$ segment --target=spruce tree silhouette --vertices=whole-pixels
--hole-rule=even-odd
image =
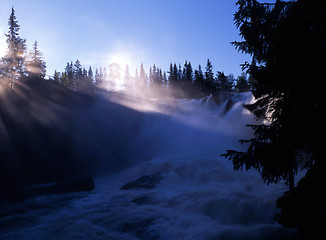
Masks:
[[[254,0],[238,0],[238,10],[233,17],[244,41],[231,43],[240,51],[252,55],[252,64],[246,63],[243,66],[250,75],[252,91],[257,101],[253,104],[245,106],[259,119],[264,120],[264,124],[250,125],[254,133],[254,139],[239,141],[249,145],[247,152],[241,152],[229,150],[223,155],[233,161],[235,170],[254,168],[258,170],[264,180],[268,183],[274,183],[284,180],[288,184],[290,192],[277,203],[283,212],[277,217],[279,222],[285,225],[298,227],[306,238],[316,233],[316,223],[320,224],[325,223],[326,205],[319,201],[323,194],[317,183],[322,187],[325,180],[323,173],[325,168],[323,140],[325,132],[325,126],[322,121],[325,111],[323,96],[323,90],[317,82],[321,79],[323,66],[325,65],[326,41],[325,27],[326,21],[326,8],[315,1],[301,0],[288,2],[278,1],[274,4],[266,3],[260,3]],[[294,184],[294,178],[300,169],[308,170],[306,177],[296,188]],[[315,212],[320,212],[318,216],[313,214],[313,208]],[[318,234],[323,229],[319,228]]]

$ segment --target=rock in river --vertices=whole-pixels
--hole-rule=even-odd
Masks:
[[[158,172],[150,175],[145,175],[133,181],[127,183],[121,187],[121,190],[136,189],[151,189],[156,188],[163,178],[162,174]]]

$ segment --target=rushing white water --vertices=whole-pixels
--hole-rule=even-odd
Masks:
[[[227,101],[218,107],[212,100],[179,100],[173,107],[169,106],[164,111],[146,115],[136,134],[132,135],[139,147],[139,151],[146,150],[148,158],[112,176],[95,179],[96,187],[94,191],[68,194],[36,197],[5,210],[13,213],[0,218],[0,239],[136,239],[203,239],[208,240],[239,239],[243,240],[250,239],[295,239],[296,231],[281,227],[272,219],[276,213],[275,201],[286,188],[281,184],[267,186],[256,171],[234,171],[232,163],[220,156],[227,149],[246,149],[238,143],[238,139],[250,137],[251,132],[244,124],[254,123],[254,118],[241,105],[253,101],[250,92],[233,96],[233,104],[229,111],[225,112]],[[144,175],[147,175],[160,172],[164,178],[158,186],[152,189],[140,189],[120,190],[121,186]]]

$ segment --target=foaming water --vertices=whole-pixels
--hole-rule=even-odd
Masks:
[[[245,149],[237,142],[241,138],[250,137],[251,132],[244,124],[254,123],[254,118],[243,109],[242,105],[253,100],[250,93],[232,96],[232,106],[226,111],[227,101],[218,106],[208,98],[197,100],[178,100],[173,107],[169,106],[164,110],[164,114],[149,114],[144,118],[135,140],[141,146],[140,151],[149,150],[151,158],[140,162],[112,176],[95,179],[96,187],[92,192],[36,197],[5,210],[12,213],[0,218],[0,239],[168,239],[202,239],[206,240],[239,239],[296,239],[296,231],[281,227],[273,219],[276,212],[275,201],[285,189],[282,184],[267,186],[261,179],[258,173],[254,171],[235,172],[232,163],[219,156],[227,149]],[[157,188],[120,190],[121,186],[142,176],[158,172],[164,177]]]

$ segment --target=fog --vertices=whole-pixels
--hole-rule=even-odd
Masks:
[[[245,150],[246,146],[242,145],[237,141],[241,138],[249,138],[252,133],[244,124],[255,123],[255,118],[243,108],[243,104],[255,101],[250,93],[235,94],[221,96],[220,105],[210,96],[198,100],[192,99],[148,99],[141,95],[123,95],[119,93],[110,93],[91,101],[86,107],[75,111],[78,121],[74,122],[72,139],[74,151],[74,165],[83,165],[82,173],[94,173],[96,188],[91,192],[74,193],[61,195],[41,196],[29,199],[12,209],[12,214],[0,220],[2,227],[0,234],[6,239],[192,239],[295,239],[296,231],[284,228],[274,221],[274,217],[277,212],[275,202],[285,189],[282,184],[268,186],[261,179],[257,171],[234,172],[232,163],[219,155],[228,149]],[[161,174],[162,180],[150,189],[119,189],[126,183],[151,174]],[[17,230],[11,223],[23,218]],[[85,171],[86,166],[97,166],[91,171]],[[92,164],[81,162],[92,160]]]

